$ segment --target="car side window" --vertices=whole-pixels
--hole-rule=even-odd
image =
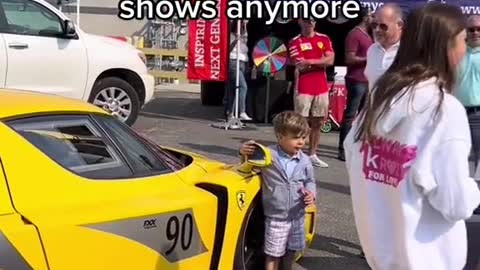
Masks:
[[[182,169],[177,166],[172,166],[167,160],[163,159],[153,151],[148,145],[135,135],[133,131],[123,123],[119,121],[115,118],[110,116],[97,116],[96,119],[103,127],[105,131],[115,142],[121,149],[129,163],[135,172],[135,176],[138,177],[149,175],[157,175],[171,172],[175,170]]]
[[[26,35],[43,36],[57,36],[63,33],[63,24],[60,18],[54,13],[45,7],[30,0],[2,0],[0,2],[5,15],[6,25],[1,28],[2,32],[6,33]]]
[[[114,179],[131,177],[133,173],[120,154],[110,142],[97,127],[88,116],[82,117],[83,116],[53,117],[36,117],[11,121],[8,122],[9,125],[31,143],[52,159],[65,168],[87,178],[100,179]]]

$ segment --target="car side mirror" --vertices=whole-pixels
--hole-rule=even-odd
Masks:
[[[76,36],[76,31],[75,26],[73,22],[69,20],[65,20],[65,24],[64,31],[65,36],[68,37],[72,38]]]
[[[253,167],[266,167],[270,165],[272,161],[271,154],[270,150],[266,147],[260,144],[256,143],[254,145],[255,148],[254,151],[251,155],[247,156],[243,164],[240,166],[239,171],[245,173],[250,173],[253,169]]]

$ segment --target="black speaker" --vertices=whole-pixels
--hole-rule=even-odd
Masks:
[[[266,86],[267,82],[265,76],[258,79],[247,81],[248,87],[246,107],[247,113],[255,122],[264,123],[265,121],[265,109],[266,93],[267,91]],[[293,110],[293,91],[290,90],[291,83],[286,80],[270,80],[269,110],[268,120],[269,124],[276,113],[277,114],[286,110]]]

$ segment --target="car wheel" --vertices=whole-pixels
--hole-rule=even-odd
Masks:
[[[329,119],[328,121],[322,124],[320,128],[320,129],[322,133],[327,133],[331,132],[331,131],[333,127],[332,128],[332,123]]]
[[[104,109],[123,122],[129,125],[134,123],[138,116],[140,108],[140,101],[138,95],[132,86],[122,79],[114,77],[107,77],[97,81],[93,87],[89,100],[89,102]]]
[[[234,270],[244,270],[263,269],[265,256],[263,251],[264,235],[264,218],[262,206],[257,198],[251,205],[243,222],[242,227],[237,242],[234,265]]]

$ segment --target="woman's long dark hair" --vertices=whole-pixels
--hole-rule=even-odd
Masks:
[[[438,114],[444,98],[443,90],[450,93],[455,83],[455,70],[449,61],[448,52],[453,44],[455,37],[465,29],[465,18],[460,9],[455,6],[432,2],[412,11],[407,18],[397,54],[391,66],[378,80],[369,94],[364,108],[359,115],[361,122],[355,136],[355,141],[372,139],[377,122],[389,109],[391,103],[400,93],[400,97],[412,90],[415,85],[436,76],[439,85],[441,98],[437,108]]]

